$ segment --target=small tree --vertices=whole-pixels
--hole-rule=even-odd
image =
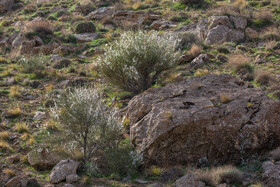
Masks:
[[[77,143],[79,147],[83,147],[83,161],[85,162],[89,160],[97,150],[99,150],[105,147],[112,147],[117,146],[120,139],[121,129],[122,131],[121,124],[115,116],[115,112],[112,110],[108,110],[102,101],[100,95],[95,91],[91,89],[81,88],[76,89],[64,91],[55,101],[55,106],[52,110],[52,114],[54,118],[61,126],[61,130],[68,140]]]
[[[120,38],[121,39],[114,42],[110,46],[105,49],[105,53],[98,61],[101,68],[101,71],[108,82],[123,90],[135,93],[138,93],[151,87],[156,81],[163,71],[167,70],[175,66],[179,59],[179,55],[176,51],[179,43],[179,38],[171,34],[167,35],[160,35],[155,31],[148,33],[143,31],[134,32],[130,31],[123,34]]]

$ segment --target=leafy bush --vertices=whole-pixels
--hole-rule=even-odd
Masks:
[[[34,73],[36,77],[40,77],[44,76],[46,72],[45,71],[46,65],[49,60],[49,58],[48,56],[40,55],[38,56],[32,56],[28,57],[24,56],[19,61],[22,67],[24,72],[29,73]]]
[[[96,28],[93,22],[89,21],[85,22],[80,22],[76,24],[75,28],[75,32],[79,34],[84,33],[89,33],[96,32]]]
[[[73,154],[78,150],[82,148],[83,152],[84,172],[90,176],[95,176],[100,171],[104,171],[103,164],[105,163],[107,169],[110,169],[105,173],[110,173],[114,172],[122,175],[126,175],[133,172],[139,165],[136,158],[137,154],[129,142],[126,144],[122,143],[122,128],[121,121],[115,116],[115,110],[107,108],[101,99],[101,96],[95,90],[87,88],[76,88],[74,90],[69,89],[61,93],[55,100],[55,107],[52,108],[52,115],[58,124],[59,124],[61,136],[61,142],[67,142],[64,146],[69,148],[69,151]],[[96,161],[92,161],[93,157],[98,159]]]
[[[180,3],[187,4],[185,5],[191,6],[195,8],[197,8],[206,7],[208,4],[208,2],[204,0],[180,0]]]
[[[120,39],[105,49],[105,54],[97,61],[99,62],[101,71],[108,82],[118,87],[123,90],[135,93],[138,93],[151,87],[157,80],[163,71],[170,69],[176,65],[179,59],[179,56],[176,50],[180,40],[176,36],[168,35],[160,36],[155,30],[149,33],[142,31],[135,32],[130,31],[123,34]]]
[[[142,164],[142,156],[136,152],[132,146],[131,146],[130,142],[125,142],[125,141],[121,143],[120,143],[118,147],[110,147],[106,150],[105,155],[107,167],[107,173],[116,173],[123,177],[130,175],[131,176],[136,175],[138,167]]]
[[[114,111],[108,110],[103,103],[99,94],[95,91],[91,89],[82,88],[78,88],[73,90],[67,90],[59,97],[55,101],[55,106],[52,110],[52,114],[54,118],[58,123],[61,127],[63,132],[68,139],[73,141],[83,147],[83,151],[84,161],[88,161],[94,153],[97,150],[104,146],[115,145],[119,138],[121,131],[121,126],[114,114]]]

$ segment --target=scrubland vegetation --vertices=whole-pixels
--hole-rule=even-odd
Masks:
[[[280,101],[280,34],[279,30],[280,16],[280,0],[236,0],[232,1],[194,0],[116,0],[112,1],[84,0],[15,0],[7,3],[8,9],[1,10],[0,25],[0,154],[0,187],[15,176],[27,174],[35,178],[43,186],[49,182],[51,169],[41,170],[31,166],[28,153],[35,150],[47,149],[50,153],[63,159],[70,158],[81,163],[78,171],[79,179],[76,184],[86,186],[93,185],[118,186],[147,185],[159,183],[164,186],[172,186],[179,177],[173,177],[162,183],[170,168],[153,165],[147,167],[144,163],[142,153],[136,148],[130,138],[131,121],[126,116],[126,107],[131,99],[139,94],[147,92],[152,88],[163,87],[168,84],[211,74],[229,74],[263,90],[264,94],[275,100]],[[223,166],[219,165],[203,167],[178,165],[183,174],[192,173],[207,186],[216,186],[224,183],[234,186],[263,186],[260,168],[262,160],[255,159],[246,164],[240,163]],[[210,34],[210,26],[215,27],[220,24],[238,32],[243,38],[237,41],[228,41],[207,44],[207,38]],[[234,94],[220,93],[217,97],[219,102],[215,107],[229,103],[234,99]],[[280,160],[280,148],[276,148],[263,156],[276,162]],[[237,28],[242,17],[246,19],[246,27]],[[211,16],[223,16],[222,21],[211,21]],[[168,121],[174,122],[171,110],[167,115]],[[205,28],[199,20],[210,19]],[[232,16],[240,18],[236,23]],[[194,85],[199,89],[205,85]],[[252,104],[248,101],[248,110]],[[252,176],[247,179],[245,174]]]

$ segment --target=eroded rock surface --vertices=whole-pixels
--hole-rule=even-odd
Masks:
[[[280,145],[280,103],[266,96],[261,90],[234,77],[222,74],[223,75],[208,75],[200,77],[191,78],[182,82],[170,84],[162,88],[152,88],[141,94],[135,97],[130,101],[127,109],[127,113],[131,123],[130,133],[132,142],[138,150],[143,152],[144,160],[146,165],[151,165],[155,164],[165,166],[189,164],[220,164],[233,162],[237,163],[246,162],[249,158],[257,156],[264,153]]]

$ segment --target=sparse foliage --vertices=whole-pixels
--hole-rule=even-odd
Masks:
[[[46,72],[45,71],[46,65],[49,60],[49,57],[42,55],[38,55],[40,56],[32,56],[28,57],[24,56],[20,59],[20,63],[22,67],[24,72],[29,73],[34,73],[36,77],[40,77],[44,76]]]

